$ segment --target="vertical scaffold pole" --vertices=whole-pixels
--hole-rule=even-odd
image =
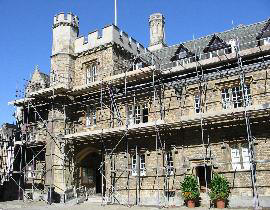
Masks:
[[[249,100],[244,96],[246,95],[245,90],[246,85],[245,84],[245,73],[243,69],[242,57],[241,57],[239,53],[240,49],[240,44],[238,40],[236,51],[238,65],[241,71],[240,76],[240,83],[244,108],[244,113],[246,128],[248,142],[250,154],[250,159],[251,159],[250,163],[251,169],[251,179],[253,190],[253,201],[254,209],[258,209],[259,207],[258,195],[257,191],[256,182],[256,164],[254,160],[255,159],[254,154],[254,144],[251,131],[250,124],[249,116],[247,114],[247,101],[245,100]]]
[[[117,15],[118,17],[118,13],[117,8],[118,10],[117,5],[118,7],[117,2],[118,4],[117,0],[114,1],[115,11],[115,26],[117,26],[117,22],[118,20]]]
[[[158,151],[158,139],[157,130],[156,113],[156,98],[155,81],[155,70],[153,70],[152,77],[153,94],[153,104],[155,119],[154,121],[155,123],[156,141],[156,175],[158,192],[157,197],[157,206],[160,206],[160,191],[159,174],[159,168]],[[152,55],[152,66],[154,65],[154,61],[153,54]]]

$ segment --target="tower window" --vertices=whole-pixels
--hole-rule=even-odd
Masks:
[[[89,65],[86,70],[86,84],[89,84],[96,81],[97,79],[97,68],[96,63],[92,63],[94,64]]]

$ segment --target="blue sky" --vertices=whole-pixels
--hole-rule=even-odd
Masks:
[[[0,69],[1,73],[0,82],[0,125],[5,122],[13,123],[14,119],[12,115],[14,111],[13,107],[7,105],[8,101],[15,99],[16,89],[22,89],[26,81],[30,76],[34,68],[34,66],[38,64],[43,72],[48,73],[50,68],[50,59],[52,39],[52,24],[53,16],[60,12],[72,12],[80,17],[80,35],[86,35],[90,32],[96,29],[100,29],[105,25],[113,23],[114,17],[114,0],[7,0],[0,0],[1,27],[0,38]],[[193,35],[197,38],[201,36],[230,29],[233,21],[235,25],[242,24],[250,24],[270,18],[270,0],[151,0],[119,0],[119,7],[118,26],[145,46],[148,45],[149,39],[148,18],[151,13],[160,12],[164,14],[166,19],[166,39],[169,46],[175,44],[192,39]]]

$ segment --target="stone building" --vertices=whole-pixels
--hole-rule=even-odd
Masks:
[[[14,157],[15,152],[17,149],[15,144],[16,132],[17,131],[16,126],[12,124],[4,123],[0,128],[0,201],[5,200],[12,200],[17,198],[18,196],[17,191],[18,187],[16,187],[15,182],[17,182],[19,177],[14,174],[14,170],[16,170],[16,165],[18,162],[17,158],[15,161],[15,155]]]
[[[270,171],[269,158],[270,149],[269,138],[269,89],[270,20],[248,25],[240,25],[229,30],[171,46],[166,46],[165,35],[165,17],[157,12],[149,17],[150,35],[150,43],[148,48],[144,48],[141,44],[114,25],[105,26],[101,31],[90,32],[87,37],[79,37],[79,19],[76,15],[60,13],[53,18],[53,38],[50,75],[46,75],[36,69],[31,80],[27,86],[25,97],[12,102],[20,111],[17,117],[24,144],[39,148],[29,156],[30,165],[25,161],[26,166],[32,165],[33,180],[31,186],[25,187],[25,191],[32,192],[32,197],[40,196],[41,192],[49,199],[65,202],[82,193],[101,195],[103,202],[144,205],[184,205],[180,195],[180,183],[186,174],[193,174],[198,177],[203,205],[209,205],[208,195],[209,183],[214,172],[223,174],[229,179],[231,188],[229,206],[270,206],[270,189],[268,181]],[[37,175],[39,171],[39,189],[35,183]],[[32,161],[38,156],[38,161]]]

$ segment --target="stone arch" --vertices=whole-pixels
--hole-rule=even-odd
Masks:
[[[102,188],[101,184],[102,177],[99,169],[100,167],[101,162],[102,158],[100,152],[96,149],[92,147],[88,146],[89,147],[83,148],[75,155],[75,160],[77,168],[76,173],[76,177],[78,177],[77,182],[78,187],[85,187],[87,190],[89,195],[100,193],[101,193],[101,188]]]
[[[92,153],[95,153],[100,154],[100,152],[96,149],[92,147],[87,147],[81,150],[81,151],[77,153],[75,157],[75,161],[79,163],[80,162],[87,156]]]

